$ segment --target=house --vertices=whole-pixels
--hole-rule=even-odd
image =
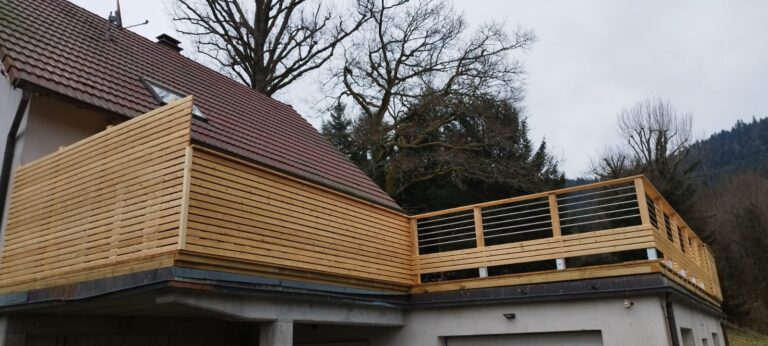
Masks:
[[[418,215],[406,215],[389,196],[329,144],[289,106],[262,95],[182,56],[175,40],[164,34],[154,43],[63,0],[0,0],[0,126],[4,153],[0,195],[4,200],[0,263],[0,345],[416,345],[724,345],[720,306],[722,299],[712,252],[645,178],[638,176]]]

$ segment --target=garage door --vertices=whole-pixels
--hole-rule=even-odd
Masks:
[[[539,333],[523,334],[492,335],[480,336],[473,336],[451,337],[447,339],[447,346],[506,346],[510,345],[519,346],[601,346],[603,345],[600,331],[580,331],[578,332]]]

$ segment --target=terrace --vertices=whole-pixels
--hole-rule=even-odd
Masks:
[[[638,176],[412,216],[408,216],[247,162],[191,141],[193,99],[189,97],[108,129],[16,170],[0,267],[0,293],[7,294],[60,286],[166,267],[192,268],[354,287],[406,294],[644,274],[658,272],[718,306],[722,298],[711,252],[646,179]]]

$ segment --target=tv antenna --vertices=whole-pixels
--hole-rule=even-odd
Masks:
[[[106,33],[105,37],[107,40],[111,40],[113,29],[126,29],[148,24],[150,20],[145,20],[144,22],[124,27],[123,28],[119,0],[117,0],[117,7],[114,12],[110,11],[108,18],[108,24]]]

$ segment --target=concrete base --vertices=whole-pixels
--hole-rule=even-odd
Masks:
[[[26,344],[25,339],[25,334],[16,330],[15,326],[9,317],[3,315],[0,319],[0,346],[23,346]]]
[[[235,314],[220,314],[239,302],[244,305],[239,311],[244,313],[255,307],[235,296],[208,300],[177,296],[165,303],[195,302],[199,312],[210,313],[213,306],[219,305],[218,312],[205,318],[137,317],[21,316],[0,319],[0,346],[58,345],[60,340],[67,339],[67,345],[193,345],[242,345],[289,346],[293,345],[374,346],[435,346],[472,344],[497,345],[493,340],[558,340],[589,333],[590,345],[673,345],[672,338],[676,337],[681,342],[690,339],[700,346],[705,338],[708,345],[725,345],[719,319],[710,311],[685,302],[675,302],[674,308],[677,330],[671,334],[667,326],[666,295],[628,295],[623,297],[555,301],[421,308],[403,312],[403,326],[373,325],[374,311],[363,317],[364,325],[352,317],[340,323],[339,309],[317,304],[303,306],[314,316],[311,322],[286,319],[259,320],[235,319]],[[280,313],[284,316],[303,316],[290,308]],[[318,321],[321,313],[328,313],[328,322]],[[291,302],[275,302],[291,307]]]
[[[235,319],[257,321],[297,321],[302,323],[366,325],[381,326],[402,326],[405,319],[403,310],[386,304],[362,303],[353,304],[336,301],[323,302],[317,299],[307,299],[272,297],[258,297],[242,295],[231,295],[182,292],[163,295],[157,298],[156,302],[160,305],[164,304],[181,306],[221,316]]]
[[[293,346],[293,321],[276,321],[270,322],[262,323],[260,327],[260,339],[259,346]]]

